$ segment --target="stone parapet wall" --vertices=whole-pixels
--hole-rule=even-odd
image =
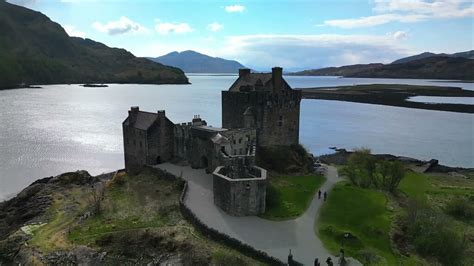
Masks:
[[[250,167],[251,170],[247,177],[239,178],[231,178],[225,166],[218,166],[213,173],[213,180],[214,202],[216,205],[229,214],[235,216],[249,216],[261,214],[265,212],[265,204],[267,179],[266,181],[267,174],[266,170],[256,166]]]

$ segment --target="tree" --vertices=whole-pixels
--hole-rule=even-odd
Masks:
[[[103,200],[105,192],[105,188],[104,183],[101,182],[97,182],[92,185],[91,199],[92,211],[94,215],[98,215],[101,213],[102,209],[102,204],[101,204]]]
[[[371,186],[373,182],[373,176],[375,169],[375,159],[370,153],[370,149],[359,149],[354,151],[354,153],[350,155],[347,166],[343,170],[343,172],[349,179],[354,185],[367,188]]]

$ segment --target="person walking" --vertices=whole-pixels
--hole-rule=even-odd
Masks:
[[[321,190],[319,190],[318,193],[318,199],[321,199]]]
[[[326,201],[327,197],[327,192],[324,192],[324,201]]]

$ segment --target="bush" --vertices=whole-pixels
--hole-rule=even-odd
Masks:
[[[302,145],[296,144],[298,145],[284,146],[278,146],[262,147],[258,150],[256,160],[256,164],[268,170],[273,171],[280,173],[305,173],[312,172],[313,166],[313,161],[311,156]]]
[[[359,149],[350,155],[347,166],[343,169],[342,173],[348,177],[352,184],[364,188],[374,187],[392,192],[396,190],[405,173],[404,165],[398,161],[391,161],[383,159],[378,159],[370,154],[370,149]]]
[[[446,207],[446,212],[454,217],[459,219],[470,220],[474,219],[474,201],[471,200],[466,197],[464,198],[456,198],[449,202]]]
[[[440,212],[430,208],[424,207],[420,208],[411,208],[407,217],[406,223],[407,227],[407,234],[409,237],[411,242],[419,254],[426,257],[432,257],[436,258],[444,265],[459,265],[463,256],[465,244],[463,238],[452,229],[453,227],[447,218]]]

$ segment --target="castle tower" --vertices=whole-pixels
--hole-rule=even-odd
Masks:
[[[273,67],[271,73],[251,73],[249,69],[240,69],[238,78],[228,91],[222,91],[222,126],[225,128],[242,128],[255,127],[257,131],[257,146],[290,145],[299,143],[299,123],[300,111],[301,91],[292,89],[284,79],[282,68],[278,67]]]

